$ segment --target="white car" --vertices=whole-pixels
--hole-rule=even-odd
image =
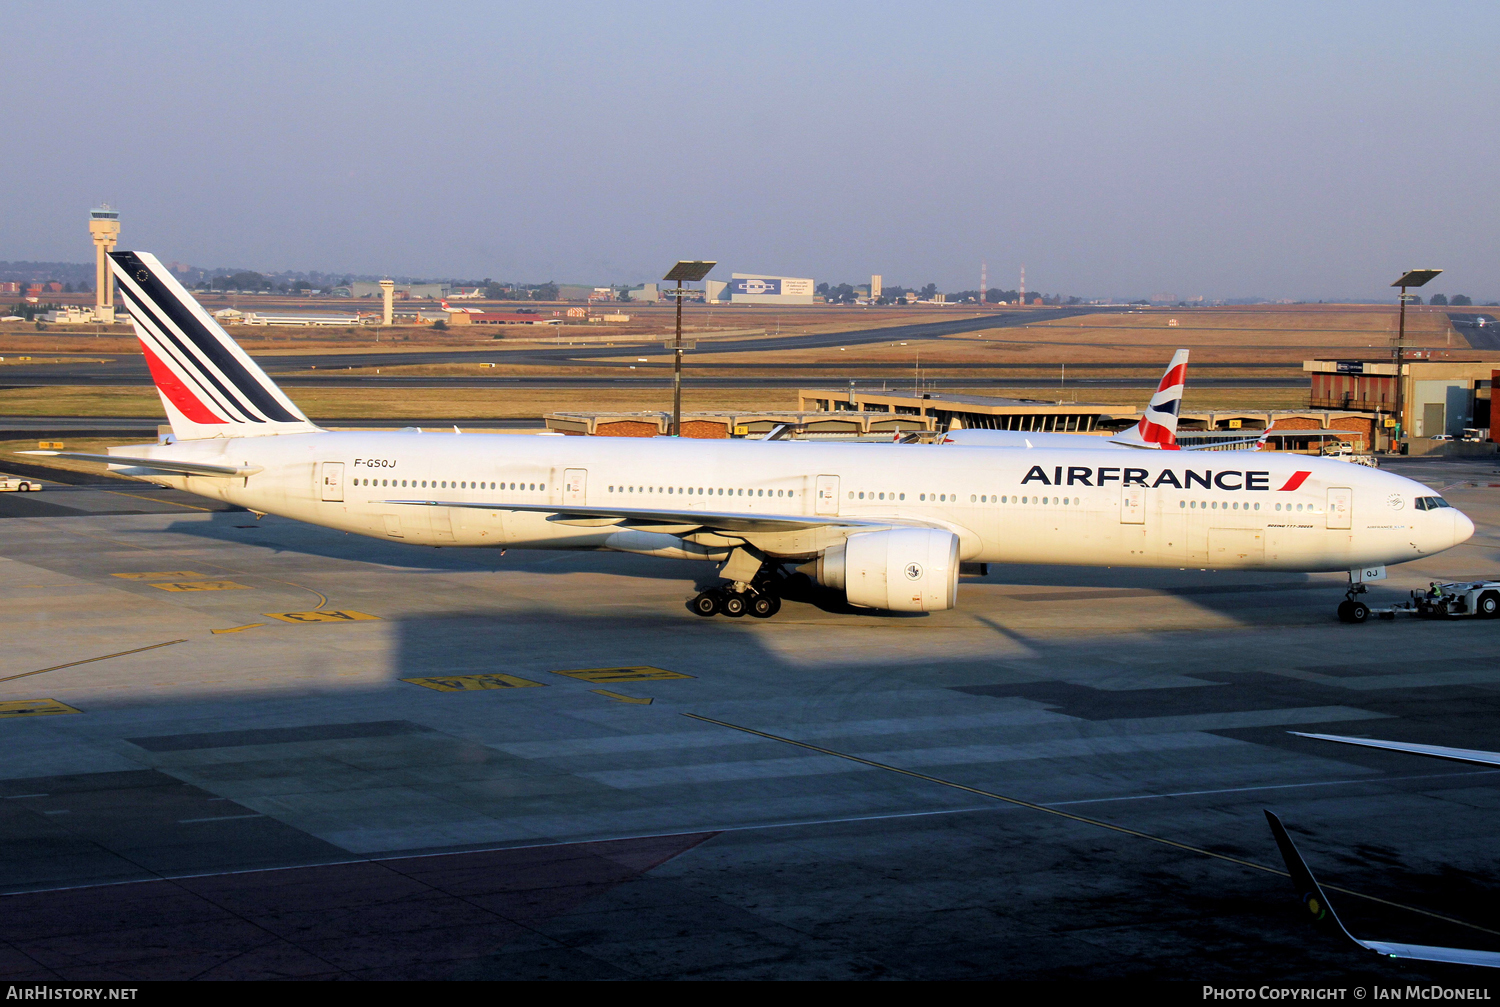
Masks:
[[[1437,434],[1430,438],[1433,442],[1450,442],[1454,440],[1453,436],[1450,434],[1445,433],[1441,434]]]
[[[33,480],[4,476],[0,476],[0,492],[16,492],[39,491],[43,488],[40,483]]]

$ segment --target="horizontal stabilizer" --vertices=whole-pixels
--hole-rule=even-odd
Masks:
[[[240,466],[218,465],[157,458],[129,457],[117,455],[105,455],[47,450],[17,452],[19,454],[49,456],[79,461],[103,463],[115,466],[150,469],[165,473],[202,476],[229,477],[248,476],[262,471],[262,466]]]

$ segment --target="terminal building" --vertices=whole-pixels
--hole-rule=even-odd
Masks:
[[[1369,417],[1385,442],[1399,426],[1411,453],[1424,453],[1438,435],[1461,439],[1468,430],[1493,442],[1495,430],[1491,422],[1491,398],[1495,379],[1500,376],[1500,360],[1432,358],[1432,351],[1412,351],[1402,363],[1400,417],[1397,413],[1397,365],[1391,359],[1367,360],[1314,359],[1304,362],[1303,368],[1311,377],[1310,406],[1350,411]]]
[[[855,440],[934,439],[953,427],[1109,435],[1138,423],[1142,410],[1128,406],[935,393],[814,389],[802,389],[796,411],[703,411],[684,413],[683,436],[699,438],[766,437],[817,440]],[[1341,443],[1358,454],[1374,450],[1373,418],[1359,411],[1328,409],[1282,410],[1223,409],[1182,412],[1177,441],[1188,449],[1245,448],[1245,439],[1266,435],[1266,449],[1315,454]],[[648,437],[666,435],[670,430],[670,412],[581,412],[554,412],[545,417],[548,429],[562,434]]]

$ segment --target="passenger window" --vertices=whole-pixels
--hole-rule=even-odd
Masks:
[[[926,494],[924,493],[919,495],[919,500],[921,501],[925,501],[926,499]]]
[[[898,498],[902,501],[904,501],[905,497],[905,493],[901,493]]]
[[[976,495],[972,494],[971,495],[971,503],[973,503],[977,501],[977,499]]]
[[[1186,508],[1188,502],[1180,500],[1179,503],[1180,508]]]

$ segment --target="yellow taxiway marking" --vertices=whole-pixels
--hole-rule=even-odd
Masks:
[[[312,611],[277,613],[264,613],[269,617],[283,622],[308,624],[315,623],[328,623],[362,621],[379,621],[380,617],[350,610],[316,610]]]
[[[166,583],[151,583],[151,587],[171,592],[187,592],[244,589],[250,589],[249,586],[226,580],[203,580],[197,581]]]
[[[123,579],[139,581],[168,580],[180,580],[206,576],[193,571],[167,571],[163,572],[115,573],[111,576]]]
[[[596,689],[591,692],[622,702],[634,704],[648,705],[652,704],[653,699],[649,697],[632,697],[606,690]]]
[[[621,682],[680,679],[689,679],[695,677],[649,666],[630,666],[605,668],[554,671],[553,673],[596,684],[609,684]]]
[[[80,665],[143,652],[177,644],[187,642],[187,639],[176,639],[129,650],[76,661],[0,678],[0,682],[4,682]]]
[[[210,630],[214,634],[223,634],[236,633],[251,629],[265,626],[267,624],[261,623],[254,623],[230,628]]]
[[[212,509],[193,505],[187,504],[169,500],[165,500],[159,497],[152,497],[115,490],[116,491],[105,491],[118,495],[126,496],[180,507],[200,511],[208,512]]]
[[[545,687],[543,683],[503,674],[476,674],[476,675],[415,678],[400,679],[402,681],[438,691],[466,691],[534,687]]]
[[[40,699],[36,700],[27,700],[0,702],[0,718],[41,715],[78,714],[80,710],[53,699]]]

